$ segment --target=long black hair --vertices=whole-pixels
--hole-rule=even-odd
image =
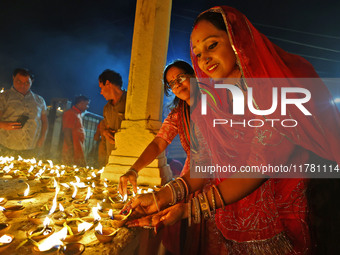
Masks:
[[[175,60],[175,61],[165,67],[163,74],[163,78],[164,92],[166,96],[170,96],[172,91],[172,90],[166,79],[167,72],[173,67],[176,67],[183,70],[185,73],[190,75],[195,76],[195,74],[194,70],[190,64],[182,60]],[[170,109],[172,109],[176,108],[181,100],[176,95],[174,99],[172,102],[169,106]]]

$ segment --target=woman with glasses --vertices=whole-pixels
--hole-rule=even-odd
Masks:
[[[186,62],[181,60],[177,60],[166,67],[163,74],[164,93],[169,97],[172,91],[175,97],[172,103],[172,110],[164,121],[160,130],[154,139],[146,148],[141,155],[132,166],[120,179],[119,188],[119,192],[124,196],[127,192],[127,182],[131,183],[136,193],[137,191],[137,186],[136,184],[138,172],[152,162],[159,154],[165,150],[178,133],[183,148],[189,158],[190,150],[190,138],[189,127],[190,121],[189,117],[190,111],[190,106],[194,103],[191,98],[197,91],[196,84],[190,88],[190,79],[195,77],[193,68]],[[189,161],[187,157],[181,175],[185,174],[189,169]]]

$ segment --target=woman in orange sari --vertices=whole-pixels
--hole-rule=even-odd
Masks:
[[[329,166],[340,161],[340,122],[338,110],[330,103],[331,97],[327,89],[319,79],[312,66],[303,58],[283,51],[255,29],[245,16],[233,8],[223,6],[210,9],[199,16],[196,21],[191,36],[192,61],[201,89],[206,96],[206,115],[201,114],[204,104],[200,104],[192,111],[191,119],[196,128],[198,147],[191,143],[191,147],[201,156],[196,159],[192,152],[191,175],[202,156],[202,151],[208,152],[209,164],[222,166],[231,165],[238,170],[246,166],[302,166],[304,174],[306,164],[317,163]],[[216,209],[215,217],[216,225],[224,237],[223,246],[228,250],[228,254],[311,254],[313,246],[311,242],[306,191],[308,183],[303,175],[259,174],[246,175],[240,172],[235,173],[216,174],[214,180],[216,186],[187,203],[179,203],[156,214],[130,222],[128,226],[156,226],[169,225],[185,217],[197,223],[200,216],[209,219]],[[246,109],[242,117],[233,115],[236,98],[226,91],[213,87],[219,83],[233,84],[248,97],[252,86],[251,102],[257,110],[271,109],[272,94],[276,85],[279,89],[288,88],[291,98],[302,98],[294,88],[302,88],[309,91],[313,97],[302,104],[311,115],[306,115],[294,106],[287,106],[287,116],[299,124],[293,127],[273,124],[274,120],[282,119],[280,107],[264,117]],[[136,198],[129,206],[138,211],[141,206],[149,214],[176,202],[182,197],[199,189],[204,184],[205,179],[196,179],[188,173],[176,182],[164,187],[153,196],[149,194]],[[249,123],[255,119],[264,125],[217,125],[213,127],[212,124],[215,119]],[[316,79],[307,85],[291,78],[308,78]],[[272,78],[284,78],[278,83]],[[254,78],[265,78],[259,82]],[[207,81],[203,78],[214,78]]]

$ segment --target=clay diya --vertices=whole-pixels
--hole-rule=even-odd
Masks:
[[[40,179],[39,179],[41,183],[45,185],[49,183],[47,182],[49,182],[51,178],[49,177],[40,177]]]
[[[25,209],[25,207],[21,205],[16,205],[12,206],[9,206],[5,207],[5,210],[3,210],[3,214],[8,218],[15,218],[20,216]]]
[[[111,242],[114,236],[117,232],[118,230],[115,229],[111,227],[105,227],[101,229],[103,230],[102,231],[98,230],[95,231],[95,235],[100,242],[102,243],[106,243]]]
[[[67,255],[79,255],[83,253],[85,249],[85,245],[84,245],[80,243],[70,243],[61,247],[60,250],[61,253]]]
[[[85,234],[85,230],[83,230],[79,232],[77,227],[68,227],[68,231],[67,235],[64,240],[65,242],[69,242],[70,243],[79,241],[84,235]]]
[[[80,217],[81,218],[89,215],[90,211],[87,207],[77,207],[79,208],[75,208],[75,209],[71,211],[78,215],[78,217]]]
[[[36,225],[44,224],[43,223],[48,214],[48,211],[43,211],[45,212],[38,212],[32,213],[27,216],[29,221]]]
[[[18,198],[21,199],[28,199],[33,197],[38,193],[36,192],[31,192],[33,193],[29,193],[28,195],[18,193]]]
[[[77,200],[73,200],[72,203],[74,207],[78,208],[85,207],[87,204],[88,206],[88,200],[82,199],[75,199]]]
[[[59,246],[52,247],[51,249],[44,251],[40,251],[38,247],[37,246],[33,246],[32,249],[32,254],[39,255],[57,255],[59,250]]]
[[[26,232],[27,237],[35,241],[39,241],[40,240],[48,237],[49,236],[54,233],[54,228],[53,228],[49,226],[39,226],[41,227],[34,228]]]
[[[4,251],[13,243],[14,237],[14,236],[9,234],[5,234],[0,237],[0,252],[2,255]]]
[[[0,198],[0,204],[1,206],[5,204],[6,204],[7,200],[6,198]]]
[[[127,222],[128,216],[120,215],[112,215],[111,218],[110,222],[111,226],[115,228],[119,228],[123,226]]]
[[[27,180],[33,180],[37,177],[33,174],[30,174],[26,175]]]
[[[7,233],[11,227],[11,225],[7,223],[0,223],[0,236],[1,236]]]
[[[68,218],[73,218],[77,216],[75,214],[71,212],[71,213],[64,211],[60,211],[56,213],[55,213],[53,217],[54,222],[55,224],[60,226],[64,224],[65,221],[66,223]]]

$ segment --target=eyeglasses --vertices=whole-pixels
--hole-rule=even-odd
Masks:
[[[174,79],[168,83],[171,89],[173,89],[177,88],[179,84],[181,84],[189,78],[187,74],[188,73],[182,73],[184,74],[180,74],[177,76],[178,77]]]

